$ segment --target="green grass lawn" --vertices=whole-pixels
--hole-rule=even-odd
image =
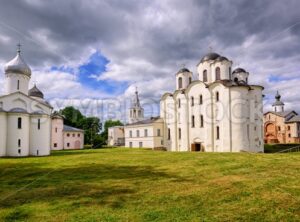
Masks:
[[[52,156],[36,158],[6,159],[0,159],[0,221],[129,221],[265,221],[300,221],[300,153],[278,154],[217,153],[176,153],[136,149],[127,149],[117,148],[111,149],[54,152]]]

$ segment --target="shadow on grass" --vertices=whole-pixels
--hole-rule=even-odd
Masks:
[[[159,171],[150,166],[122,166],[98,164],[91,164],[83,166],[57,169],[49,174],[52,169],[45,168],[41,168],[39,164],[23,164],[13,169],[18,169],[22,168],[22,170],[10,170],[9,174],[1,174],[4,176],[0,182],[1,189],[0,198],[0,207],[16,207],[26,203],[59,201],[66,200],[89,199],[88,204],[91,202],[94,204],[111,204],[111,207],[121,207],[126,198],[135,198],[136,193],[141,189],[140,184],[149,184],[149,186],[154,182],[158,180],[168,179],[174,182],[179,181],[186,181],[181,177],[163,171]],[[109,201],[111,198],[115,199],[113,203]],[[4,198],[6,194],[8,197]]]

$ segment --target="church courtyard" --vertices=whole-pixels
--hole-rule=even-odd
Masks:
[[[34,157],[15,159],[0,159],[0,221],[237,221],[300,221],[300,153],[278,154],[215,153],[197,153],[193,152],[185,153],[155,151],[140,149],[130,149],[115,148],[109,149],[66,151],[55,151],[50,157]]]

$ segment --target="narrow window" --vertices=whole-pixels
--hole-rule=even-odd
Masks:
[[[57,147],[57,143],[54,143],[54,147]]]
[[[178,80],[178,85],[179,89],[182,88],[182,77],[179,77]]]
[[[143,147],[143,143],[141,142],[139,142],[139,147],[142,148]]]
[[[18,80],[17,83],[17,90],[21,89],[20,88],[20,80]]]
[[[229,67],[229,79],[231,79],[231,67]]]
[[[57,126],[55,129],[56,134],[58,131]]]
[[[68,132],[67,137],[70,137],[70,134]]]
[[[161,145],[163,145],[163,140],[161,140]]]
[[[291,136],[291,134],[288,134],[289,139]]]
[[[148,137],[148,130],[146,128],[144,131],[145,137]]]
[[[194,106],[194,97],[191,97],[191,106]]]
[[[203,82],[207,82],[207,70],[204,70],[203,73]]]
[[[21,149],[18,149],[18,154],[21,154]]]
[[[40,120],[40,119],[38,119],[38,130],[40,130],[40,125],[41,127]]]
[[[75,137],[75,134],[72,134],[73,137]]]
[[[80,134],[78,134],[78,137],[80,137]]]
[[[192,78],[190,76],[189,79],[189,85],[192,81]]]
[[[216,92],[216,100],[218,103],[219,99],[219,92]]]
[[[18,129],[22,129],[22,118],[20,116],[18,119]]]
[[[193,129],[195,126],[195,116],[193,115],[191,119],[191,123],[192,122],[191,124]]]
[[[221,79],[220,74],[220,68],[218,67],[217,66],[215,70],[216,80],[220,80]]]
[[[204,126],[204,122],[203,115],[200,115],[200,127],[203,128]]]
[[[161,137],[159,136],[161,136],[161,132],[160,129],[157,129],[157,136]]]
[[[39,150],[37,150],[37,156],[39,156]]]
[[[171,132],[169,127],[168,130],[168,140],[171,140]]]
[[[67,147],[70,147],[70,143],[67,143]]]
[[[288,130],[290,130],[290,126],[288,126]]]
[[[220,130],[218,125],[216,129],[217,130],[216,134],[217,132],[216,139],[219,140],[220,138]]]
[[[132,142],[129,142],[129,147],[132,148],[133,146]]]
[[[180,141],[181,137],[181,128],[179,128],[178,131],[178,138]]]
[[[140,133],[138,129],[136,132],[138,138],[139,136],[140,138]]]
[[[203,97],[204,96],[200,95],[199,100],[199,104],[202,105],[203,103]]]
[[[178,99],[178,108],[182,107],[181,106],[181,101],[182,100]]]
[[[129,135],[130,133],[130,138],[132,138],[132,131],[130,129]]]
[[[18,139],[18,147],[21,147],[21,139]]]

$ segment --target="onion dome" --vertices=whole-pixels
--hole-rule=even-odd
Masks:
[[[245,72],[247,71],[242,68],[236,68],[233,72],[232,74],[239,73],[243,73],[241,72],[247,73]]]
[[[212,52],[207,54],[201,59],[201,62],[213,60],[216,60],[219,56],[220,58],[220,55],[216,53]]]
[[[280,100],[281,98],[281,96],[277,90],[277,92],[275,96],[276,101],[271,105],[274,106],[281,106],[285,104]]]
[[[31,70],[30,68],[23,59],[21,55],[20,45],[18,45],[17,55],[12,60],[5,64],[4,69],[6,74],[9,73],[14,73],[26,75],[29,77],[31,76]]]
[[[190,70],[184,67],[185,68],[181,68],[177,73],[177,74],[185,72],[190,72]]]
[[[36,83],[33,88],[29,90],[28,94],[30,95],[28,96],[42,98],[43,100],[44,96],[43,93],[37,88]]]
[[[222,56],[219,57],[215,60],[218,61],[226,61],[224,60],[229,61],[226,57]]]

